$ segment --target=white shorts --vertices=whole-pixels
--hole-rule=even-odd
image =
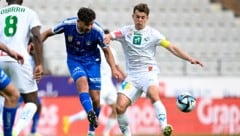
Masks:
[[[149,86],[154,85],[158,86],[159,83],[158,72],[154,71],[150,71],[152,72],[147,72],[136,74],[128,75],[124,82],[122,83],[121,88],[122,89],[119,89],[118,93],[121,93],[125,95],[130,99],[132,103],[138,98],[142,95],[143,91],[145,93],[147,93]]]
[[[24,94],[34,92],[36,92],[38,89],[36,81],[33,77],[33,67],[34,66],[25,64],[23,65],[16,63],[18,62],[6,61],[0,61],[0,66],[9,77],[16,87],[19,89],[20,93]]]
[[[117,90],[113,83],[111,78],[104,78],[103,76],[101,85],[100,100],[100,104],[102,105],[106,105],[106,104],[110,105],[116,103],[117,95]]]

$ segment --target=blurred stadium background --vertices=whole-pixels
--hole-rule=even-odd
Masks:
[[[34,1],[29,0],[25,0],[24,4],[37,11],[43,24],[43,30],[51,26],[68,17],[76,16],[77,10],[82,6],[88,6],[93,8],[97,14],[97,21],[105,28],[112,30],[124,25],[132,23],[131,16],[133,6],[138,2],[147,2],[151,8],[150,15],[149,25],[156,28],[161,32],[169,39],[193,56],[198,58],[206,64],[204,70],[191,66],[180,60],[176,60],[175,56],[169,55],[166,51],[159,48],[160,51],[157,53],[157,57],[161,71],[162,76],[186,76],[240,76],[240,37],[240,24],[239,20],[235,15],[239,14],[239,0],[213,0],[216,2],[212,2],[209,0],[146,0],[142,1],[138,0],[74,0],[38,0]],[[63,36],[59,36],[49,39],[46,43],[45,49],[46,67],[53,75],[68,75],[68,71],[65,63],[66,57]],[[230,5],[237,9],[236,14],[233,10],[229,9]],[[120,45],[115,47],[121,51]],[[121,55],[120,59],[124,59]]]
[[[170,123],[174,126],[175,131],[175,135],[190,136],[190,134],[196,134],[200,136],[209,135],[223,136],[224,135],[236,135],[240,136],[240,104],[239,100],[240,94],[240,87],[238,86],[240,79],[240,0],[24,0],[24,5],[34,9],[38,13],[43,25],[42,31],[54,25],[60,21],[68,17],[76,16],[79,7],[86,6],[93,8],[96,12],[97,16],[97,21],[105,28],[112,30],[125,25],[132,23],[131,16],[133,7],[136,3],[141,2],[147,3],[150,8],[150,16],[149,25],[157,29],[167,37],[171,41],[175,43],[181,48],[191,55],[201,60],[206,66],[202,69],[191,65],[186,62],[176,58],[160,47],[157,53],[157,58],[161,72],[161,80],[160,85],[163,92],[161,95],[165,96],[162,101],[167,103],[168,114]],[[61,117],[65,114],[71,114],[79,110],[79,101],[75,98],[69,98],[68,95],[64,95],[60,98],[48,96],[61,96],[61,93],[56,91],[62,89],[59,82],[53,83],[58,77],[63,78],[67,82],[66,78],[69,74],[66,64],[66,60],[65,45],[63,35],[59,35],[48,39],[44,44],[45,71],[51,76],[40,88],[45,106],[40,124],[39,131],[47,136],[57,136],[62,135],[61,128]],[[189,91],[199,98],[197,103],[203,103],[209,107],[202,110],[202,114],[198,110],[202,105],[198,105],[196,110],[189,114],[183,114],[176,110],[174,97],[180,91]],[[156,129],[156,120],[154,124],[148,125],[148,130],[143,124],[135,125],[135,133],[143,135],[158,133],[160,129]],[[120,62],[124,68],[124,59],[121,48],[116,41],[111,44],[118,50]],[[147,112],[149,109],[142,109],[141,104],[149,102],[146,100],[142,100],[134,106],[139,108],[141,112],[146,112],[146,117],[150,117]],[[79,123],[71,129],[72,133],[68,136],[84,135],[81,133],[77,133],[79,130]],[[57,122],[57,128],[47,122],[56,116],[50,116],[49,113],[54,113],[59,117],[55,120],[49,122]],[[201,114],[205,120],[205,125],[200,123]],[[203,99],[202,98],[208,97],[212,97],[211,101]],[[5,1],[1,1],[1,7],[6,5]],[[74,103],[76,107],[69,107],[68,105]],[[113,132],[119,133],[117,126]],[[176,88],[166,87],[167,86],[176,86]],[[73,91],[68,88],[64,91]]]

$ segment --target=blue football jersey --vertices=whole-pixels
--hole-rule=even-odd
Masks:
[[[104,33],[101,27],[95,22],[93,25],[92,29],[87,33],[80,33],[77,28],[77,19],[78,18],[74,17],[72,18],[68,18],[55,26],[55,27],[52,28],[53,33],[57,34],[64,33],[67,53],[68,58],[71,58],[76,59],[80,61],[86,62],[93,61],[100,61],[100,52],[97,46],[101,46],[102,48],[106,46],[103,41]]]

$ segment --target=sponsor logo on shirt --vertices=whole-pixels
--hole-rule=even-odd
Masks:
[[[69,35],[71,36],[67,36],[69,37],[67,38],[69,42],[72,42],[73,38],[73,36]]]
[[[87,41],[86,44],[88,46],[90,46],[91,45],[91,41]]]

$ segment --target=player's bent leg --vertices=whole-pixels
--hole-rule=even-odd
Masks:
[[[160,100],[158,89],[158,87],[154,86],[152,86],[148,88],[147,96],[149,97],[153,105],[157,119],[158,119],[161,125],[163,135],[166,136],[171,136],[172,131],[172,129],[173,131],[172,126],[167,124],[167,116],[166,109],[162,102]]]
[[[124,136],[131,136],[131,131],[129,126],[129,122],[126,114],[127,107],[129,106],[131,102],[129,98],[123,94],[119,93],[118,92],[117,103],[116,111],[117,113],[117,117],[118,123],[122,133],[123,133]]]
[[[12,131],[12,129],[15,119],[15,117],[17,109],[17,103],[20,96],[19,92],[15,86],[11,83],[9,83],[3,90],[2,92],[1,90],[1,95],[5,97],[5,99],[3,111],[3,125],[4,135],[11,135]]]
[[[70,127],[72,123],[79,120],[83,120],[87,119],[87,113],[83,110],[77,113],[72,115],[66,116],[63,117],[63,131],[65,135],[67,135],[69,131]]]
[[[14,83],[9,83],[9,85],[7,85],[5,89],[4,88],[2,92],[1,90],[1,94],[4,98],[5,96],[5,101],[4,105],[8,107],[16,107],[18,102],[19,97],[20,99],[20,94],[16,87],[12,84]]]
[[[115,126],[116,122],[117,113],[116,112],[116,104],[114,103],[112,104],[110,104],[111,109],[112,111],[108,118],[106,125],[103,131],[103,136],[108,136],[111,134],[109,134],[112,128]]]
[[[92,127],[91,129],[91,125],[94,127],[95,128],[98,126],[98,117],[100,113],[100,91],[98,90],[90,90],[90,92],[89,92],[91,96],[93,104],[93,106],[94,114],[93,113],[93,112],[89,112],[88,114],[88,118],[90,122],[90,129],[88,130],[92,131],[94,130]],[[94,115],[95,114],[95,117]]]

